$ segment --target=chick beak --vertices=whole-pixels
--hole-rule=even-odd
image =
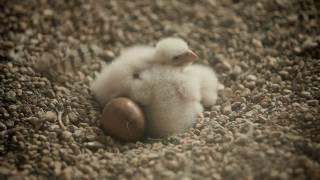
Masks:
[[[192,61],[198,60],[199,57],[196,53],[189,49],[188,52],[188,56],[192,59],[194,60]]]
[[[195,61],[198,60],[199,56],[198,58],[198,55],[191,50],[189,49],[186,54],[184,60],[184,64],[189,65],[187,64],[191,64]]]

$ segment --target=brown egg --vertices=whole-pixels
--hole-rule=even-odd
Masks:
[[[137,104],[131,100],[123,97],[119,97],[112,100],[105,106],[102,117],[100,121],[101,126],[104,131],[109,135],[117,139],[124,141],[136,141],[142,138],[144,134],[145,128],[145,121],[143,112]]]

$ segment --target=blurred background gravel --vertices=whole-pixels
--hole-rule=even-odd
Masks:
[[[70,0],[62,1],[38,0],[0,0],[0,179],[185,179],[320,179],[320,121],[319,117],[320,81],[320,2],[316,0],[245,0],[163,1]],[[109,62],[124,47],[138,43],[153,44],[162,37],[177,36],[184,38],[206,63],[216,70],[220,79],[226,88],[220,93],[217,105],[205,111],[194,127],[186,132],[158,140],[147,139],[136,143],[121,143],[104,134],[97,126],[100,108],[91,95],[88,87],[103,62]]]

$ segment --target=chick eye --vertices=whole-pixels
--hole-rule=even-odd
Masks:
[[[138,73],[134,73],[133,76],[134,79],[141,79],[140,74]]]
[[[174,55],[173,60],[178,60],[179,56],[175,56]]]

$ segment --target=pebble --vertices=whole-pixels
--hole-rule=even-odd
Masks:
[[[6,125],[1,122],[0,123],[0,131],[6,130],[7,129]]]
[[[281,112],[279,116],[281,119],[285,119],[289,118],[289,113],[287,112]]]
[[[11,101],[15,102],[17,100],[15,91],[11,90],[7,93],[6,92],[6,96],[5,97],[7,101]]]
[[[310,113],[306,113],[304,116],[304,119],[308,121],[310,121],[314,120],[314,116]]]
[[[308,105],[313,106],[315,107],[319,105],[319,100],[308,100],[307,103]]]
[[[284,77],[288,77],[289,76],[289,72],[284,70],[283,70],[279,72],[280,75]]]
[[[211,134],[207,135],[206,136],[206,142],[209,143],[214,143],[217,138],[213,135]]]
[[[254,45],[259,48],[263,47],[262,42],[261,41],[256,39],[252,39],[252,41],[253,45]]]
[[[301,94],[303,97],[308,98],[312,98],[311,93],[307,91],[302,91]]]
[[[68,131],[62,131],[61,135],[61,139],[65,141],[70,141],[72,138],[72,133]]]
[[[249,81],[256,81],[257,79],[258,78],[254,75],[249,75],[245,78]]]
[[[94,151],[98,150],[99,149],[104,148],[104,145],[101,143],[97,141],[91,141],[93,142],[89,142],[85,143],[85,146]]]
[[[57,119],[57,114],[54,112],[52,111],[48,111],[46,112],[40,116],[44,121],[55,122]]]
[[[245,83],[245,87],[250,88],[248,89],[252,89],[256,87],[256,85],[255,81],[250,81]]]
[[[235,65],[233,68],[233,72],[237,75],[241,74],[242,73],[242,69],[239,65]]]
[[[278,84],[271,84],[271,88],[274,92],[278,92],[280,89],[280,85]]]
[[[232,112],[232,108],[231,105],[228,105],[224,106],[222,110],[223,114],[228,115]]]
[[[304,41],[302,45],[302,49],[310,49],[314,48],[318,46],[318,44],[315,40],[311,39],[308,39]]]

